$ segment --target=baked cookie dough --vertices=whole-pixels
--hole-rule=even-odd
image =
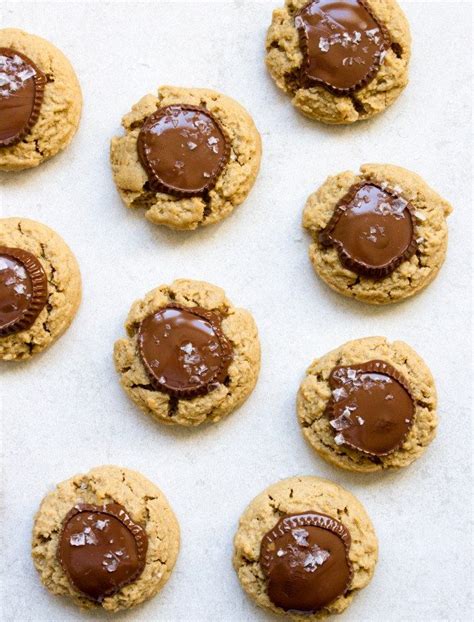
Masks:
[[[346,0],[339,2],[328,0],[286,0],[283,8],[275,10],[266,41],[266,62],[269,72],[279,88],[291,96],[293,105],[307,117],[330,124],[348,124],[367,119],[383,111],[397,99],[408,83],[408,68],[411,52],[411,39],[409,25],[396,0]]]
[[[319,620],[344,611],[350,604],[355,594],[369,583],[373,575],[378,555],[377,539],[371,522],[362,505],[353,495],[333,482],[316,477],[290,477],[271,486],[253,500],[241,517],[235,538],[233,563],[242,587],[259,606],[298,622]]]
[[[68,146],[76,132],[80,119],[82,104],[82,94],[75,72],[67,59],[54,45],[39,37],[14,28],[0,29],[0,170],[13,171],[36,167]]]
[[[331,288],[344,295],[371,304],[386,304],[400,301],[417,293],[428,285],[435,278],[445,259],[448,237],[446,218],[452,211],[451,205],[430,188],[420,176],[403,168],[386,164],[367,164],[362,166],[359,173],[345,172],[329,178],[308,200],[304,209],[303,226],[311,234],[313,241],[310,247],[310,258],[316,272]]]
[[[249,312],[233,307],[222,289],[204,282],[180,279],[169,285],[163,285],[153,290],[132,305],[125,325],[128,336],[115,342],[114,359],[122,387],[131,398],[143,411],[162,423],[195,426],[205,422],[217,422],[240,406],[252,392],[258,377],[260,365],[260,347],[256,325]]]
[[[261,156],[261,139],[252,119],[243,107],[231,98],[210,90],[162,86],[156,96],[149,94],[142,98],[122,120],[125,136],[112,138],[110,155],[114,179],[124,204],[130,208],[145,208],[145,217],[156,225],[164,225],[173,229],[188,230],[218,222],[229,215],[249,194],[259,171]]]
[[[59,235],[43,224],[23,218],[0,219],[0,360],[22,360],[27,359],[51,345],[69,326],[75,315],[81,301],[81,278],[77,261],[69,248]]]
[[[32,557],[43,584],[54,594],[68,596],[80,607],[88,609],[102,609],[113,612],[132,607],[154,596],[168,581],[177,558],[179,547],[179,525],[163,493],[140,473],[115,466],[101,466],[62,482],[43,499],[34,522],[32,545]]]
[[[313,362],[298,392],[297,403],[298,418],[305,437],[316,452],[327,461],[346,470],[360,472],[371,472],[384,469],[405,467],[421,456],[435,436],[437,425],[437,396],[434,381],[430,371],[422,359],[406,344],[400,341],[391,343],[382,337],[370,337],[349,342]]]

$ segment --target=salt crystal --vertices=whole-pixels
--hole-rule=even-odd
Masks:
[[[347,393],[344,388],[340,387],[342,388],[337,388],[332,391],[332,395],[336,402],[347,397]]]
[[[102,564],[109,573],[114,572],[117,570],[119,564],[119,560],[115,557],[105,555],[106,559],[102,562]]]
[[[336,444],[337,445],[342,445],[346,442],[345,441],[343,434],[340,433],[336,435],[334,439]]]
[[[285,551],[283,549],[279,549],[277,552],[277,556],[280,557],[282,557],[286,555]]]
[[[192,354],[194,349],[194,348],[191,342],[188,342],[179,348],[187,354]]]
[[[102,531],[103,530],[108,526],[109,522],[109,520],[100,520],[100,519],[96,521],[95,526],[98,529]]]
[[[352,43],[352,39],[348,32],[344,32],[343,34],[342,45],[343,47],[347,47],[348,45]]]
[[[85,534],[81,532],[82,533],[76,533],[71,536],[69,541],[72,546],[84,546],[86,543]]]
[[[394,398],[395,397],[391,394],[387,394],[385,398],[386,401],[393,400]]]
[[[320,548],[316,545],[312,548],[312,552],[307,555],[303,563],[303,566],[306,572],[312,572],[316,571],[318,567],[322,565],[330,556],[329,552]]]
[[[364,425],[365,421],[362,417],[358,416],[356,417],[358,422],[360,426]]]
[[[331,427],[337,431],[338,432],[340,432],[347,428],[351,427],[351,422],[347,415],[346,416],[345,411],[340,415],[340,416],[335,419],[331,420],[330,423]],[[349,410],[349,414],[350,416],[350,412]]]
[[[319,49],[324,53],[328,52],[330,48],[330,44],[328,39],[324,37],[321,37],[319,41]]]
[[[425,221],[427,218],[426,214],[425,214],[421,212],[417,211],[415,214],[416,218],[421,221]]]
[[[189,141],[187,144],[188,148],[191,150],[193,150],[197,148],[197,144],[193,142]]]
[[[307,539],[309,535],[308,531],[304,529],[300,528],[298,529],[292,529],[291,533],[293,537],[299,546],[306,547],[309,545]]]

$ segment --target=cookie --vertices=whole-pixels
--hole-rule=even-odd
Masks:
[[[277,86],[290,96],[295,107],[309,118],[329,124],[348,124],[367,119],[383,111],[397,99],[408,83],[408,69],[411,52],[411,39],[409,25],[396,0],[345,0],[341,2],[330,0],[286,0],[283,8],[275,10],[266,41],[266,65]]]
[[[344,611],[349,605],[357,592],[367,586],[373,575],[378,555],[377,539],[371,522],[362,505],[353,495],[333,482],[316,477],[305,476],[286,479],[272,485],[254,499],[241,517],[235,538],[233,564],[243,589],[259,606],[295,621],[308,621],[319,620]]]
[[[249,312],[233,307],[222,289],[204,282],[181,279],[175,281],[169,286],[163,285],[153,290],[132,305],[125,326],[128,336],[115,342],[114,355],[115,365],[125,392],[143,411],[162,423],[186,426],[196,426],[206,422],[217,422],[240,406],[252,392],[258,377],[260,365],[260,347],[256,325]]]
[[[0,360],[24,360],[43,350],[54,342],[68,328],[76,313],[81,299],[81,278],[77,261],[69,248],[59,235],[43,224],[23,218],[0,219]]]
[[[313,362],[300,387],[297,399],[297,414],[304,436],[316,452],[329,463],[349,471],[370,472],[386,469],[406,467],[421,456],[435,436],[437,425],[437,396],[434,381],[430,371],[422,359],[406,344],[400,341],[391,343],[382,337],[370,337],[349,342]]]
[[[76,75],[71,65],[62,52],[46,40],[17,29],[7,28],[0,30],[0,170],[11,171],[26,169],[35,167],[67,147],[75,134],[79,124],[82,105],[82,94]]]
[[[188,230],[218,222],[229,215],[249,194],[259,171],[261,156],[261,139],[252,119],[243,107],[231,98],[210,90],[162,86],[156,96],[149,94],[142,98],[121,120],[126,135],[112,138],[110,156],[114,180],[123,201],[128,208],[144,208],[146,218],[155,224],[181,230]]]
[[[62,482],[44,498],[35,517],[32,541],[32,558],[43,584],[54,594],[70,597],[75,604],[83,608],[113,612],[135,606],[152,597],[167,583],[175,564],[179,548],[179,525],[163,493],[140,473],[115,466],[101,466]]]
[[[435,278],[445,259],[448,237],[446,218],[452,211],[451,205],[430,188],[423,179],[416,174],[400,167],[384,164],[367,164],[362,166],[359,173],[345,172],[329,178],[307,201],[304,211],[303,225],[311,235],[310,258],[316,272],[331,288],[344,295],[371,304],[386,304],[400,301],[414,295],[423,289]]]

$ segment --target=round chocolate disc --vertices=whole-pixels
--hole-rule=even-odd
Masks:
[[[391,42],[386,29],[376,20],[365,0],[312,0],[299,11],[295,18],[295,25],[298,30],[303,59],[300,75],[301,86],[306,87],[320,85],[337,94],[345,94],[356,91],[366,85],[375,75],[384,59],[385,53]]]
[[[48,296],[48,282],[44,269],[37,257],[31,253],[22,249],[0,246],[0,336],[4,336],[30,328],[46,304]]]
[[[138,344],[140,355],[151,381],[157,389],[179,397],[189,397],[207,393],[225,380],[232,357],[232,347],[224,335],[221,326],[222,319],[218,314],[199,307],[184,307],[172,304],[148,316],[141,322],[138,333]]]
[[[11,146],[20,141],[31,129],[37,121],[43,99],[46,82],[46,77],[27,56],[13,49],[0,47],[0,147]]]
[[[336,246],[341,262],[344,266],[360,275],[375,278],[382,278],[393,272],[402,262],[410,258],[417,250],[415,216],[411,204],[401,197],[374,184],[365,182],[352,187],[349,192],[338,204],[328,225],[320,234],[320,243],[324,246]]]
[[[139,577],[145,566],[148,542],[145,530],[132,521],[125,508],[117,503],[112,503],[101,506],[81,504],[75,506],[65,517],[59,540],[57,555],[59,561],[71,584],[84,596],[99,603],[106,597],[117,593],[122,587],[131,583]]]
[[[415,407],[407,382],[392,366],[382,361],[373,360],[363,364],[337,367],[332,370],[329,379],[332,395],[328,404],[327,413],[334,431],[336,444],[347,446],[373,456],[385,456],[399,448],[405,439],[414,421]]]
[[[349,557],[351,539],[348,530],[336,520],[326,515],[309,511],[305,513],[286,516],[279,521],[273,529],[264,536],[261,543],[260,564],[267,579],[267,592],[270,599],[276,606],[288,611],[315,612],[329,604],[348,590],[354,572]]]
[[[230,147],[226,136],[220,124],[210,112],[204,108],[182,104],[176,104],[159,109],[147,118],[138,136],[137,148],[140,161],[148,174],[150,186],[155,190],[179,196],[203,196],[214,187],[230,156]]]

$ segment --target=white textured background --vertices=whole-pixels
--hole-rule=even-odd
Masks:
[[[182,527],[182,549],[172,578],[159,596],[138,609],[114,619],[133,621],[243,622],[272,620],[246,598],[231,567],[232,539],[239,516],[251,499],[270,483],[294,474],[319,474],[351,489],[364,503],[375,524],[380,542],[380,560],[373,582],[357,598],[340,620],[361,622],[467,620],[472,616],[472,483],[470,334],[471,188],[471,3],[402,2],[412,26],[414,42],[411,82],[402,98],[380,118],[350,128],[328,128],[303,119],[276,89],[264,68],[264,38],[273,8],[282,1],[174,2],[1,3],[1,26],[16,26],[50,39],[69,56],[80,78],[85,102],[81,127],[70,149],[36,170],[0,177],[2,214],[34,218],[56,229],[76,253],[83,273],[84,301],[73,326],[55,346],[27,364],[1,364],[3,427],[3,510],[4,542],[0,557],[5,570],[2,620],[20,622],[56,622],[107,618],[84,614],[42,588],[30,560],[30,538],[33,516],[42,497],[60,481],[98,464],[113,463],[137,469],[164,489]],[[252,114],[264,140],[264,156],[260,175],[250,199],[222,224],[191,233],[175,233],[150,225],[141,214],[125,211],[115,190],[108,164],[109,138],[119,131],[121,116],[144,94],[165,83],[214,88],[238,99]],[[112,361],[112,342],[123,334],[123,323],[131,302],[154,287],[178,277],[204,279],[224,287],[232,301],[252,311],[259,326],[263,351],[261,378],[254,393],[241,410],[216,426],[195,430],[170,430],[152,422],[134,407],[120,389]],[[447,261],[435,283],[415,300],[379,310],[337,296],[315,278],[307,256],[308,239],[299,225],[306,197],[329,175],[369,161],[395,163],[415,170],[454,204]],[[295,393],[310,361],[347,340],[375,334],[408,341],[426,360],[438,381],[440,426],[437,439],[420,460],[403,472],[353,476],[326,465],[307,448],[295,420]]]

